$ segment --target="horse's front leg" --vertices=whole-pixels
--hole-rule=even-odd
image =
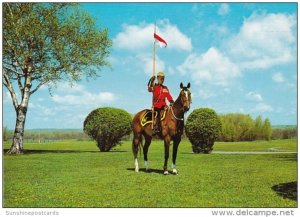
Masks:
[[[172,169],[173,174],[177,175],[178,173],[177,169],[176,168],[176,162],[178,147],[181,140],[181,137],[178,137],[174,139],[173,142],[173,150],[172,163],[172,167],[173,171]]]
[[[145,139],[145,143],[143,148],[144,160],[145,167],[146,171],[149,171],[148,157],[147,156],[149,147],[151,143],[152,138],[151,136],[147,136],[146,134]]]
[[[169,156],[169,150],[170,142],[170,138],[168,135],[166,138],[165,136],[164,143],[165,157],[164,155],[165,159],[164,164],[164,175],[168,175],[168,171],[167,167]]]
[[[135,172],[139,172],[139,168],[137,156],[138,154],[138,147],[141,140],[141,138],[139,134],[135,133],[134,132],[134,137],[132,143],[132,149],[134,157],[134,162]]]

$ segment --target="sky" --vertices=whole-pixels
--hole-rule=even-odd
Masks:
[[[166,76],[164,84],[168,87],[174,99],[178,98],[180,81],[185,85],[191,82],[192,101],[191,110],[187,113],[186,117],[195,109],[205,107],[213,108],[218,114],[237,113],[249,114],[253,118],[260,116],[270,119],[272,125],[297,125],[297,3],[81,3],[80,7],[96,19],[97,28],[107,28],[113,44],[108,59],[113,68],[105,68],[98,72],[100,76],[95,80],[83,80],[70,87],[67,82],[62,82],[49,94],[47,86],[43,87],[31,96],[25,125],[26,129],[48,128],[71,129],[82,129],[84,120],[91,111],[100,107],[114,107],[121,108],[133,114],[145,108],[151,108],[152,95],[147,90],[147,83],[152,74],[153,50],[153,36],[154,26],[156,22],[156,33],[168,42],[167,48],[156,47],[156,72],[163,71]],[[8,91],[3,86],[3,125],[10,129],[14,129],[16,117]]]

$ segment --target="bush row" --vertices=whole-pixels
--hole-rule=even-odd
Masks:
[[[268,118],[264,119],[260,116],[253,119],[250,115],[240,114],[232,114],[218,115],[214,110],[207,108],[200,108],[193,111],[186,120],[185,128],[185,132],[192,144],[194,152],[202,152],[209,153],[212,149],[214,141],[251,141],[256,140],[287,139],[297,137],[297,128],[277,128],[273,129]],[[30,140],[34,142],[39,142],[47,140],[57,140],[70,139],[85,140],[90,138],[95,140],[98,146],[101,151],[108,151],[113,147],[120,143],[121,139],[130,139],[132,116],[124,110],[115,108],[98,108],[91,112],[86,118],[84,122],[84,132],[80,131],[49,131],[25,131],[24,140]],[[4,141],[12,138],[12,132],[5,127],[3,128],[3,137]]]

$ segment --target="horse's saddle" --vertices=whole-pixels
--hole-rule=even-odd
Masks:
[[[153,122],[152,117],[152,110],[147,109],[145,113],[142,117],[140,122],[143,127],[148,124],[152,123]],[[160,119],[161,121],[165,119],[166,114],[166,110],[163,110],[160,115]],[[158,112],[156,111],[154,111],[154,118],[156,118],[158,114]]]

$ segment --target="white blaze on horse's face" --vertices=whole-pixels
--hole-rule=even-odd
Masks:
[[[189,110],[190,108],[191,98],[191,94],[189,90],[190,86],[191,86],[189,82],[185,88],[182,83],[180,83],[181,93],[180,92],[181,96],[181,100],[183,105],[184,111],[185,112]]]
[[[185,112],[186,111],[188,111],[190,107],[190,99],[189,95],[190,93],[188,89],[182,89],[182,95],[183,99],[182,99]]]
[[[188,99],[188,91],[184,91],[185,94],[187,99]]]
[[[190,107],[189,94],[191,93],[187,90],[186,89],[185,93],[188,105],[188,111]]]

